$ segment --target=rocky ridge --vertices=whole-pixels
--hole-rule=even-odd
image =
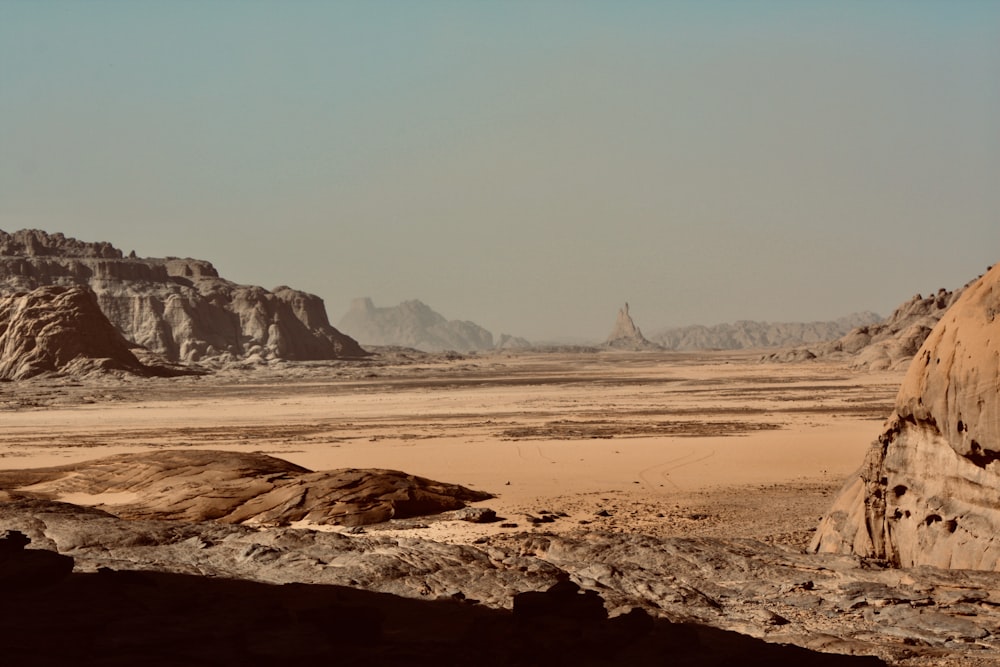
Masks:
[[[613,329],[605,341],[605,347],[620,350],[636,350],[659,349],[659,346],[651,342],[644,337],[640,329],[636,326],[629,313],[629,306],[626,302],[624,307],[619,310]]]
[[[815,551],[851,553],[880,559],[898,567],[929,566],[1000,571],[1000,513],[997,501],[1000,491],[1000,363],[1000,266],[996,266],[966,289],[935,326],[910,365],[883,433],[872,445],[857,476],[848,481],[818,530],[813,546]]]
[[[851,366],[856,369],[879,370],[905,368],[944,313],[957,301],[967,286],[951,291],[943,289],[929,296],[918,294],[896,308],[894,312],[882,322],[856,327],[837,340],[806,347],[800,347],[773,353],[764,357],[764,361],[798,361],[815,358],[850,359]]]
[[[413,348],[425,352],[468,352],[494,349],[494,339],[491,332],[470,321],[449,320],[418,300],[405,301],[394,307],[376,307],[370,298],[353,299],[351,306],[338,323],[338,327],[365,345],[376,346],[396,346]],[[501,337],[505,347],[517,347],[520,343],[509,337]]]
[[[0,293],[17,294],[49,285],[86,287],[93,293],[102,312],[127,340],[171,362],[187,362],[284,359],[295,360],[318,360],[359,357],[367,354],[356,342],[330,326],[321,298],[283,286],[270,291],[255,286],[239,285],[222,278],[209,262],[194,259],[125,257],[121,251],[107,242],[90,243],[38,230],[23,230],[12,233],[0,232]]]
[[[709,326],[697,325],[661,330],[650,336],[651,340],[666,349],[683,351],[716,349],[729,350],[811,345],[836,339],[847,334],[853,329],[882,322],[883,318],[872,312],[860,312],[834,320],[802,323],[790,322],[740,321]]]

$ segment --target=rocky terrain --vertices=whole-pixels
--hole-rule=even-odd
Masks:
[[[800,361],[804,359],[827,358],[848,360],[853,368],[870,370],[905,369],[932,329],[946,312],[959,298],[967,286],[951,291],[940,289],[937,293],[927,296],[918,294],[902,304],[883,322],[858,327],[836,340],[805,347],[800,347],[773,353],[764,357],[766,361]]]
[[[783,348],[815,344],[836,339],[848,334],[852,329],[882,322],[883,318],[872,312],[860,312],[834,320],[803,323],[791,322],[740,321],[709,326],[698,325],[661,330],[650,336],[652,341],[669,350],[707,350],[711,349],[728,350],[778,347]]]
[[[645,338],[630,316],[628,302],[623,308],[619,310],[613,329],[605,341],[605,347],[614,349],[635,351],[642,350],[654,350],[660,347]]]
[[[22,498],[61,500],[97,507],[125,519],[163,519],[282,525],[299,522],[317,526],[328,525],[357,526],[463,508],[466,501],[488,500],[490,494],[429,480],[392,470],[342,470],[315,472],[276,458],[260,454],[188,449],[120,455],[76,465],[0,472],[0,492],[6,500]]]
[[[446,351],[467,352],[493,349],[495,345],[492,333],[473,322],[447,319],[419,300],[406,301],[392,307],[376,307],[370,298],[361,298],[353,300],[348,312],[339,320],[338,327],[365,345],[374,346],[394,346],[407,347],[427,352],[439,352]],[[523,340],[504,335],[501,339],[503,348],[525,347]]]
[[[997,504],[1000,482],[1000,364],[1000,265],[970,285],[931,331],[910,366],[896,400],[895,411],[871,449],[857,477],[849,481],[816,536],[814,548],[822,552],[844,552],[882,559],[896,566],[932,565],[945,568],[1000,570],[1000,511]]]
[[[170,362],[194,362],[279,359],[316,360],[365,356],[365,352],[356,342],[330,326],[321,298],[283,286],[270,291],[254,286],[238,285],[221,277],[209,262],[194,259],[125,257],[120,250],[105,242],[91,243],[37,230],[23,230],[9,234],[0,230],[0,293],[11,295],[50,285],[88,287],[102,312],[126,340]]]

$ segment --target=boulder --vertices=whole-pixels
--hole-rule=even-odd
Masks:
[[[867,454],[860,472],[847,482],[830,512],[823,520],[811,548],[820,552],[841,552],[882,559],[895,566],[932,565],[945,568],[1000,570],[1000,426],[1000,269],[998,265],[968,287],[928,335],[911,364],[896,399],[895,410]]]

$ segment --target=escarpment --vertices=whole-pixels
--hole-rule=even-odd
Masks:
[[[46,285],[85,286],[93,293],[102,312],[125,339],[170,361],[191,362],[214,359],[223,361],[256,358],[260,359],[317,360],[360,357],[366,354],[356,341],[330,326],[322,298],[283,286],[271,291],[256,286],[240,285],[222,278],[210,262],[194,259],[129,257],[107,242],[91,243],[37,230],[23,230],[10,234],[0,231],[0,293],[12,294],[29,291]]]
[[[1000,266],[994,267],[966,290],[931,331],[910,366],[896,400],[895,409],[881,436],[874,442],[858,475],[848,482],[818,531],[812,548],[822,552],[846,552],[883,559],[897,566],[931,565],[946,568],[1000,570],[1000,430],[1000,282]]]

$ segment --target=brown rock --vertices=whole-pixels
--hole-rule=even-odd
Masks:
[[[130,351],[128,343],[102,313],[92,295],[85,288],[49,286],[24,293],[0,297],[0,378],[18,380],[49,372],[79,373],[95,370],[111,370],[149,375],[150,370],[143,366]]]
[[[284,525],[303,520],[316,524],[365,525],[397,518],[434,514],[463,507],[465,502],[489,499],[492,495],[391,470],[371,469],[343,469],[318,473],[267,455],[204,450],[170,450],[114,456],[73,465],[36,469],[0,471],[0,488],[13,496],[58,500],[94,506],[124,519],[216,520],[226,523],[260,523]]]

